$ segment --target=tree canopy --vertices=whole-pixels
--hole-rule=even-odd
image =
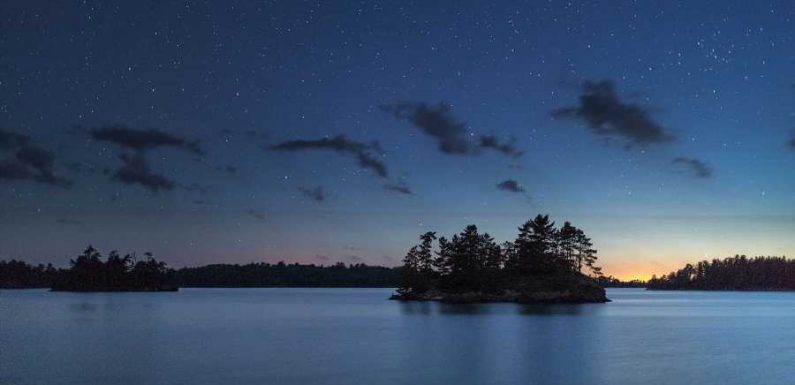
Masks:
[[[795,260],[779,257],[770,256],[764,257],[760,256],[751,258],[744,255],[736,255],[736,256],[723,259],[704,260],[695,264],[687,264],[682,268],[661,277],[653,276],[647,283],[648,289],[677,290],[795,290]]]
[[[601,269],[596,265],[597,253],[591,241],[582,230],[566,221],[559,229],[548,215],[539,215],[520,226],[516,240],[498,244],[489,233],[480,233],[476,225],[468,225],[461,232],[450,237],[438,237],[434,231],[421,234],[419,244],[410,248],[403,261],[402,283],[397,292],[397,297],[404,299],[420,298],[430,291],[445,293],[478,292],[485,293],[499,293],[516,289],[518,284],[527,286],[528,281],[550,282],[562,277],[583,276],[583,271],[594,277],[601,277]],[[435,251],[433,243],[438,240]]]

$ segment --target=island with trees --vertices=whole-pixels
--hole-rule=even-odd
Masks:
[[[100,252],[89,245],[81,255],[70,261],[70,268],[54,274],[50,286],[53,291],[98,292],[147,291],[174,291],[178,290],[173,272],[162,262],[155,260],[150,253],[145,253],[145,259],[137,260],[135,256],[130,254],[122,256],[116,251],[111,251],[104,260]]]
[[[457,303],[496,302],[541,303],[599,303],[609,301],[596,278],[602,277],[601,268],[596,265],[597,256],[591,240],[579,229],[566,222],[558,229],[548,215],[539,215],[519,227],[518,237],[512,242],[506,242],[500,245],[487,233],[479,233],[476,225],[469,225],[459,234],[454,235],[449,239],[436,236],[436,232],[426,232],[420,236],[420,243],[409,250],[405,257],[402,271],[403,281],[391,299],[407,301],[437,301]]]
[[[765,257],[761,256],[750,258],[744,255],[738,255],[723,259],[704,260],[694,265],[686,264],[683,268],[660,277],[653,276],[647,283],[647,289],[654,290],[707,290],[730,291],[790,291],[795,290],[795,260],[782,257]]]

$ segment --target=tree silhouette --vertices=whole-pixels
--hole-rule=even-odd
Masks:
[[[596,252],[591,241],[582,231],[566,221],[559,230],[548,215],[539,215],[523,224],[515,241],[499,244],[487,233],[480,234],[476,225],[467,225],[463,231],[448,238],[438,237],[438,248],[435,259],[431,257],[435,233],[426,233],[420,236],[421,243],[410,248],[404,259],[402,282],[397,292],[399,299],[427,298],[426,293],[432,296],[443,296],[447,293],[465,293],[478,292],[496,296],[509,290],[541,290],[546,285],[550,287],[567,287],[590,290],[598,283],[580,273],[585,266],[593,277],[601,279],[601,268],[596,265]]]
[[[749,258],[744,255],[736,255],[734,257],[701,261],[696,264],[687,264],[682,268],[661,277],[653,276],[647,283],[648,289],[683,290],[795,290],[795,260],[790,260],[784,257],[760,257]]]

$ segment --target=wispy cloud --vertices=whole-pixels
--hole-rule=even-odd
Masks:
[[[442,153],[457,155],[474,155],[480,153],[483,149],[495,151],[511,157],[519,157],[522,152],[515,148],[513,144],[501,142],[495,137],[490,135],[477,135],[466,130],[466,123],[452,115],[452,110],[449,104],[441,102],[434,105],[421,102],[399,102],[394,104],[388,104],[379,106],[381,110],[409,123],[437,141],[438,148]]]
[[[151,171],[150,167],[142,153],[137,152],[131,155],[125,154],[120,155],[123,164],[115,173],[112,177],[112,179],[128,185],[138,184],[148,189],[153,192],[157,192],[163,190],[172,190],[176,184],[172,180]]]
[[[171,147],[185,150],[198,155],[202,155],[203,151],[199,146],[198,141],[191,141],[185,138],[161,131],[153,129],[136,129],[118,124],[105,126],[88,131],[93,139],[101,141],[105,141],[113,143],[123,147],[137,151],[144,151],[158,147]]]
[[[253,209],[248,209],[250,210],[246,210],[246,214],[250,215],[251,216],[256,219],[260,220],[264,220],[266,219],[266,215],[263,213]]]
[[[673,135],[653,118],[646,108],[637,104],[624,102],[619,97],[612,82],[608,80],[597,82],[588,81],[583,84],[578,106],[557,109],[552,112],[553,117],[583,120],[591,132],[596,135],[613,140],[623,141],[629,147],[636,145],[643,146],[668,142],[673,140]]]
[[[382,178],[388,178],[388,173],[387,168],[384,162],[377,158],[377,154],[381,152],[380,146],[375,142],[369,144],[352,140],[343,135],[339,135],[332,138],[324,138],[313,140],[291,140],[276,144],[269,147],[271,150],[292,152],[316,150],[330,150],[344,155],[348,155],[354,157],[362,168],[369,169]]]
[[[401,182],[402,183],[388,184],[384,185],[383,188],[389,191],[391,191],[406,195],[413,195],[413,191],[405,184]]]
[[[526,192],[525,188],[520,185],[516,180],[509,179],[501,182],[497,183],[496,187],[500,190],[515,193],[524,193]]]
[[[678,157],[672,160],[672,164],[679,165],[685,167],[686,171],[692,175],[699,178],[708,178],[712,177],[714,172],[712,167],[703,161],[695,158],[683,157]]]
[[[512,142],[500,142],[498,138],[494,136],[490,135],[484,135],[479,138],[481,148],[492,149],[505,155],[516,158],[520,157],[524,152],[516,148]]]
[[[39,146],[27,135],[8,131],[0,130],[0,155],[6,156],[0,159],[0,180],[31,180],[45,184],[67,188],[72,185],[72,181],[60,176],[55,173],[55,153]]]
[[[317,202],[322,202],[328,197],[321,186],[313,188],[309,188],[299,187],[298,190],[305,196]]]

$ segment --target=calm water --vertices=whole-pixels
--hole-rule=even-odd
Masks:
[[[555,306],[526,306],[507,304],[454,306],[429,303],[403,304],[386,300],[388,289],[182,289],[179,293],[139,293],[93,294],[52,293],[42,290],[0,291],[0,384],[191,384],[695,384],[786,384],[795,379],[795,293],[742,293],[652,292],[635,289],[609,289],[610,304]]]

